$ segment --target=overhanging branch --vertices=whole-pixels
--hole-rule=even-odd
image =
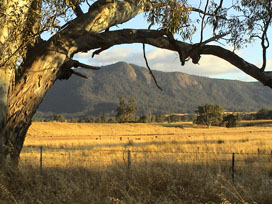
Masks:
[[[89,50],[94,49],[101,49],[99,52],[103,50],[108,47],[111,47],[115,45],[137,43],[143,43],[155,46],[156,47],[178,52],[182,51],[187,59],[189,57],[193,59],[195,54],[193,51],[195,46],[194,44],[190,44],[176,40],[176,46],[173,46],[173,43],[164,34],[164,32],[157,30],[151,30],[143,29],[139,30],[131,29],[125,29],[123,30],[111,31],[98,34],[100,38],[92,38],[93,34],[89,33],[80,37],[78,40],[85,42],[84,46],[78,48],[77,52],[84,51],[88,48]],[[263,72],[256,66],[246,61],[233,52],[219,46],[211,45],[204,45],[200,45],[197,54],[199,58],[203,54],[216,56],[230,63],[252,77],[263,83],[263,84],[272,88],[272,75],[268,72]]]
[[[77,72],[71,68],[82,68],[94,70],[98,70],[101,68],[85,64],[82,63],[76,60],[69,59],[71,60],[68,60],[62,65],[61,70],[59,73],[58,78],[59,79],[61,80],[66,79],[66,80],[70,78],[72,74],[74,74],[78,76],[83,78],[88,79],[88,77],[81,73]]]
[[[99,70],[100,68],[100,67],[88,65],[80,62],[76,60],[72,60],[72,59],[70,60],[65,63],[67,67],[72,68],[72,67],[76,68],[80,67],[81,68],[93,70]]]

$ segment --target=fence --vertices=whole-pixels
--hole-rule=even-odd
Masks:
[[[129,172],[132,168],[133,164],[142,163],[146,163],[154,161],[166,162],[168,163],[200,165],[205,167],[210,166],[216,166],[216,168],[228,168],[232,178],[234,181],[236,172],[238,168],[261,168],[272,169],[272,153],[264,153],[259,151],[256,153],[221,152],[185,152],[181,151],[177,152],[165,151],[156,151],[134,150],[127,148],[115,150],[114,149],[104,150],[85,148],[57,148],[26,146],[23,150],[21,156],[21,162],[26,164],[39,165],[40,171],[42,172],[44,166],[50,167],[71,166],[81,166],[85,167],[92,166],[107,166],[112,164],[123,163]]]

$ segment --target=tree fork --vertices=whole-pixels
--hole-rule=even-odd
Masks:
[[[1,106],[0,119],[0,139],[1,137],[0,148],[1,158],[5,157],[9,154],[13,164],[17,165],[20,153],[22,149],[27,130],[31,124],[31,120],[48,89],[53,85],[61,70],[62,65],[76,53],[79,47],[83,44],[77,40],[82,33],[89,32],[95,33],[103,31],[111,25],[122,23],[127,21],[143,11],[144,6],[137,5],[132,1],[124,1],[106,5],[97,12],[84,14],[84,19],[81,15],[70,23],[58,33],[46,42],[34,45],[33,50],[39,50],[32,55],[27,55],[22,66],[22,71],[17,79],[15,86],[10,89],[10,95],[5,94],[11,82],[15,80],[14,76],[9,78],[5,77],[1,66],[1,75],[5,79],[0,81],[1,93],[0,98],[6,106]],[[78,23],[81,25],[75,29],[74,25]],[[94,48],[100,48],[95,44]],[[109,16],[104,14],[109,12]],[[76,36],[75,32],[79,33]],[[120,14],[120,8],[122,12]]]

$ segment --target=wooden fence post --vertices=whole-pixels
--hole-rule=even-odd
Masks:
[[[234,183],[235,175],[235,153],[232,153],[232,179]]]
[[[128,154],[127,157],[128,159],[127,164],[127,168],[129,172],[131,168],[131,154],[130,150],[128,150]]]
[[[40,172],[42,172],[42,165],[43,155],[42,157],[43,152],[43,148],[44,147],[40,146]]]
[[[131,154],[130,150],[128,150],[127,155],[127,181],[129,181],[131,177]],[[127,182],[126,187],[127,192],[128,191],[130,187],[129,184],[129,182]]]

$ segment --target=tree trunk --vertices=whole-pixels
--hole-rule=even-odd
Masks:
[[[4,165],[5,159],[5,154],[6,150],[5,145],[7,138],[6,132],[5,130],[5,126],[7,122],[8,114],[8,100],[9,88],[12,81],[12,70],[10,69],[2,69],[4,68],[0,69],[0,167],[1,169]]]
[[[139,13],[143,12],[144,7],[128,2],[122,1],[110,3],[102,8],[88,13],[74,20],[65,28],[46,42],[37,43],[34,47],[27,51],[26,58],[21,66],[22,73],[16,76],[16,81],[13,87],[13,81],[15,78],[12,72],[8,72],[0,66],[0,97],[1,101],[0,116],[0,132],[1,144],[0,148],[2,161],[9,155],[13,164],[17,165],[20,153],[22,149],[26,134],[28,129],[31,124],[31,120],[43,98],[46,93],[63,71],[62,65],[74,55],[78,50],[86,47],[85,43],[79,40],[81,36],[87,33],[93,33],[89,36],[94,39],[94,48],[100,48],[99,44],[95,43],[97,41],[95,33],[101,32],[110,26],[128,21]],[[88,51],[93,46],[88,45]],[[0,41],[6,42],[4,38]],[[11,70],[16,70],[14,66]],[[3,64],[0,59],[0,65]]]
[[[9,104],[8,115],[8,120],[5,125],[5,130],[7,139],[4,144],[8,147],[8,153],[10,156],[12,162],[17,165],[20,153],[22,149],[26,134],[28,129],[31,124],[31,120],[48,89],[52,86],[57,78],[57,75],[60,70],[59,68],[64,62],[66,58],[64,54],[57,53],[54,51],[42,51],[44,52],[39,54],[32,60],[26,64],[27,68],[25,73],[17,82],[16,80],[16,85],[10,96],[8,100]],[[47,44],[43,47],[46,48]],[[29,67],[28,63],[30,63]]]

